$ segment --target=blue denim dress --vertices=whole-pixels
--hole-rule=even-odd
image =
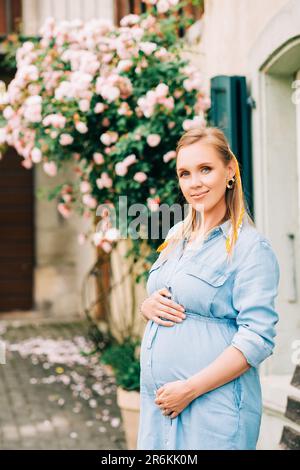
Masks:
[[[137,449],[171,450],[175,449],[200,450],[250,450],[256,448],[261,423],[262,405],[259,365],[273,353],[275,328],[279,318],[275,306],[280,274],[278,261],[267,239],[244,218],[234,252],[232,262],[227,265],[225,241],[231,225],[230,219],[211,230],[199,250],[184,249],[186,240],[181,240],[170,258],[163,260],[161,254],[149,270],[147,289],[149,295],[160,288],[167,287],[172,294],[172,299],[185,307],[186,319],[170,327],[159,325],[150,319],[147,323],[142,339],[140,359],[141,364],[140,387],[141,405]],[[241,351],[251,367],[239,377],[196,398],[175,418],[164,416],[161,409],[154,403],[156,391],[163,385],[171,381],[184,380],[197,373],[216,359],[230,344]],[[167,239],[177,227],[177,224],[170,229]]]

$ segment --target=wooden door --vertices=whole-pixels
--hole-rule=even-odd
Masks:
[[[33,306],[33,279],[34,257],[34,228],[33,219],[34,209],[33,186],[33,170],[28,170],[21,166],[21,158],[11,147],[0,161],[0,312],[16,310],[30,310]]]

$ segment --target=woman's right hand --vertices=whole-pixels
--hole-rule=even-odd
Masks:
[[[161,325],[168,326],[174,326],[175,323],[181,323],[186,316],[184,312],[185,311],[184,307],[170,299],[171,295],[167,288],[162,288],[155,292],[150,296],[142,302],[140,310],[142,314],[146,319],[151,320]],[[163,320],[159,317],[167,318],[170,321]]]

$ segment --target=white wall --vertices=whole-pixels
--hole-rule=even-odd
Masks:
[[[52,17],[58,20],[72,20],[76,19],[89,20],[95,18],[101,18],[113,20],[113,0],[22,0],[23,16],[23,31],[25,35],[36,35],[47,17]]]
[[[201,57],[201,61],[207,86],[209,78],[221,74],[231,75],[235,74],[246,75],[249,73],[249,66],[247,60],[248,54],[251,48],[258,36],[272,16],[288,1],[286,0],[205,0],[205,11],[202,40],[200,47]]]

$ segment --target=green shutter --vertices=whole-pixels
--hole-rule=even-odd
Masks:
[[[230,144],[232,150],[240,163],[242,182],[249,211],[254,218],[253,195],[252,172],[251,139],[251,98],[248,96],[245,77],[241,76],[216,76],[211,79],[211,108],[209,111],[209,125],[217,127],[223,130]]]

